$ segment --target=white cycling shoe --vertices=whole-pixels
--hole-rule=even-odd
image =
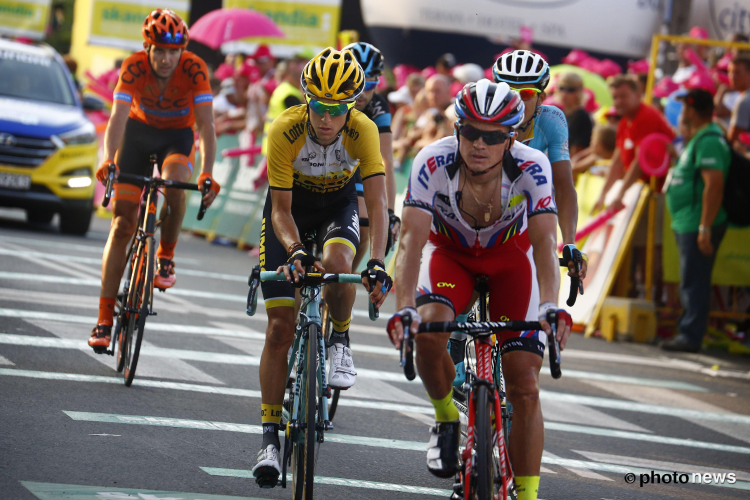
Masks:
[[[278,449],[275,445],[271,444],[265,448],[260,450],[258,454],[258,462],[252,470],[252,473],[256,480],[256,483],[262,488],[272,488],[276,486],[281,472]]]
[[[333,344],[329,350],[329,358],[331,361],[331,365],[328,376],[328,382],[331,387],[335,389],[345,390],[354,385],[357,374],[353,364],[351,349],[343,344]]]

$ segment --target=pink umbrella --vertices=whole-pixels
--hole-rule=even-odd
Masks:
[[[205,15],[190,27],[190,38],[214,49],[219,49],[223,43],[250,37],[276,37],[283,38],[285,35],[269,17],[249,9],[229,8],[215,10]]]

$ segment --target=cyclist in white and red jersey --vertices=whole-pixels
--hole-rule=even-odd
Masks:
[[[514,140],[516,127],[524,117],[524,102],[506,83],[496,84],[485,79],[466,85],[456,98],[456,135],[439,140],[420,151],[414,162],[403,212],[403,226],[396,266],[398,311],[389,322],[388,331],[394,344],[402,338],[401,316],[408,311],[415,320],[411,327],[416,329],[421,321],[451,321],[470,305],[477,275],[488,275],[491,320],[540,320],[547,334],[551,328],[544,320],[548,309],[556,310],[560,280],[556,250],[557,211],[552,188],[552,170],[547,156]],[[503,370],[508,396],[515,413],[508,445],[520,500],[536,499],[544,436],[538,381],[547,336],[540,331],[504,332],[500,338]],[[450,332],[417,335],[416,364],[436,413],[436,426],[432,428],[427,457],[428,470],[440,477],[451,477],[458,471],[459,413],[452,399],[452,384],[455,374],[454,364],[446,347]],[[570,333],[570,317],[561,309],[558,337],[562,349]]]

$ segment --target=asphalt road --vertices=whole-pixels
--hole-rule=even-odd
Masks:
[[[115,371],[113,357],[92,354],[86,342],[97,315],[101,255],[109,221],[96,219],[87,238],[62,237],[53,226],[28,226],[9,210],[0,213],[0,499],[165,499],[292,498],[290,489],[259,490],[250,475],[261,440],[258,359],[262,349],[266,317],[263,309],[252,319],[245,315],[246,276],[258,259],[233,248],[213,246],[201,238],[184,233],[177,248],[177,286],[155,298],[156,317],[150,318],[135,383],[126,389]],[[545,366],[540,379],[546,431],[539,497],[546,500],[587,499],[748,498],[750,483],[750,362],[716,354],[667,356],[651,345],[615,344],[574,335],[563,355],[563,379],[552,381]],[[352,332],[354,359],[360,374],[356,387],[344,393],[332,432],[322,447],[317,466],[316,497],[330,499],[409,499],[448,497],[452,481],[433,478],[426,470],[424,446],[432,411],[421,384],[406,382],[384,333],[385,318],[374,323],[367,318],[365,293],[358,294]],[[689,480],[687,484],[640,484],[642,473],[651,480],[651,472]],[[696,476],[714,482],[731,473],[722,484],[692,484]],[[395,307],[390,298],[381,312],[386,319]],[[627,473],[634,474],[635,484],[625,482]]]

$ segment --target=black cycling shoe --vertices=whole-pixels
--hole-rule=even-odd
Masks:
[[[430,428],[430,440],[428,444],[427,461],[428,470],[434,475],[441,478],[449,478],[453,476],[458,472],[460,467],[459,454],[460,421],[454,422],[437,422],[435,427]]]

